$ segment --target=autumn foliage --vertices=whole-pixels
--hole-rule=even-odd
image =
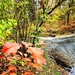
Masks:
[[[22,42],[21,44],[17,43],[7,42],[6,43],[0,52],[0,75],[34,75],[36,70],[36,69],[41,70],[43,70],[42,67],[45,63],[46,65],[46,60],[44,59],[43,54],[44,51],[39,48],[34,47],[33,48],[31,44],[27,44],[26,42]]]

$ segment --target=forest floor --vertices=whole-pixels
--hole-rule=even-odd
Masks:
[[[47,66],[46,64],[43,68],[43,71],[39,72],[41,71],[37,71],[35,75],[69,75],[69,72],[61,67],[62,66],[57,65],[57,63],[50,58],[48,56],[48,52],[45,51],[44,54],[45,60],[46,58]]]

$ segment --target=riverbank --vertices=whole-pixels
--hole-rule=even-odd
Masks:
[[[46,64],[43,68],[43,71],[42,72],[38,71],[37,71],[35,75],[69,75],[69,72],[56,63],[55,61],[50,58],[49,59],[48,52],[49,51],[45,51],[44,54],[45,60],[46,58],[47,66]]]
[[[68,35],[64,35],[53,37],[41,37],[39,38],[43,40],[41,41],[44,41],[47,45],[45,49],[46,50],[47,50],[51,51],[51,55],[53,50],[54,55],[53,53],[53,57],[58,59],[62,61],[67,65],[71,67],[72,67],[75,59],[74,55],[75,56],[74,48],[75,50],[75,34],[72,34]],[[53,75],[70,75],[69,71],[66,70],[57,64],[55,63],[57,62],[52,63],[54,64],[54,69],[58,71],[57,72],[61,73],[59,74],[52,74]],[[50,74],[48,74],[48,75],[52,75]],[[50,61],[51,62],[52,62],[52,60]],[[55,66],[56,64],[56,68]],[[49,54],[48,53],[48,55],[49,55]],[[59,62],[59,61],[58,60],[58,62]],[[67,67],[66,66],[66,68],[67,68]],[[71,71],[71,68],[70,69]],[[55,72],[55,71],[54,70],[54,72]],[[48,62],[49,62],[49,61],[48,61]]]

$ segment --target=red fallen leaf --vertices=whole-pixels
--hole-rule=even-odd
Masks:
[[[10,70],[9,75],[17,75],[14,71],[11,71]]]
[[[0,56],[0,58],[3,58],[4,57],[1,53]]]
[[[23,75],[34,75],[34,73],[32,72],[24,72]]]
[[[21,45],[16,43],[8,42],[4,45],[4,46],[2,50],[3,53],[8,53],[6,54],[12,53],[16,53],[18,49],[19,49]]]
[[[12,65],[8,67],[8,72],[12,71],[16,71],[17,70],[15,66]]]

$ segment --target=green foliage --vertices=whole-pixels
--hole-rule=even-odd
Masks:
[[[1,20],[0,23],[0,38],[2,41],[0,41],[0,44],[3,40],[3,42],[6,40],[8,40],[8,36],[10,36],[14,33],[12,31],[14,30],[13,26],[14,28],[17,24],[16,20],[12,19],[8,19],[8,21]]]
[[[0,19],[4,19],[7,20],[7,18],[13,17],[13,6],[14,2],[11,0],[0,0]]]
[[[48,14],[43,14],[40,16],[41,18],[44,22],[48,19]]]
[[[75,20],[74,12],[75,10],[75,0],[73,0],[73,3],[72,0],[70,0],[66,1],[66,0],[61,4],[60,2],[64,0],[42,0],[39,2],[34,1],[36,0],[0,0],[0,22],[1,20],[0,25],[1,29],[0,30],[0,35],[1,33],[0,38],[3,40],[5,40],[6,37],[6,40],[10,40],[12,38],[17,42],[19,42],[23,40],[27,41],[31,40],[28,38],[32,37],[36,37],[41,35],[39,34],[43,35],[41,34],[43,31],[46,32],[47,30],[46,28],[45,31],[44,30],[43,27],[39,27],[40,23],[43,22],[43,26],[46,25],[48,29],[48,30],[52,31],[52,34],[55,30],[57,34],[59,29],[60,30],[58,25],[60,25],[64,23],[65,24],[69,24],[67,23],[66,23],[68,19],[68,14],[70,14],[69,17],[73,18]],[[58,5],[56,4],[59,4],[59,7],[58,8],[54,6]],[[51,14],[47,14],[51,11],[52,11]],[[4,20],[4,24],[3,26],[3,22]],[[69,6],[70,4],[70,8]],[[2,33],[3,31],[3,35]]]

